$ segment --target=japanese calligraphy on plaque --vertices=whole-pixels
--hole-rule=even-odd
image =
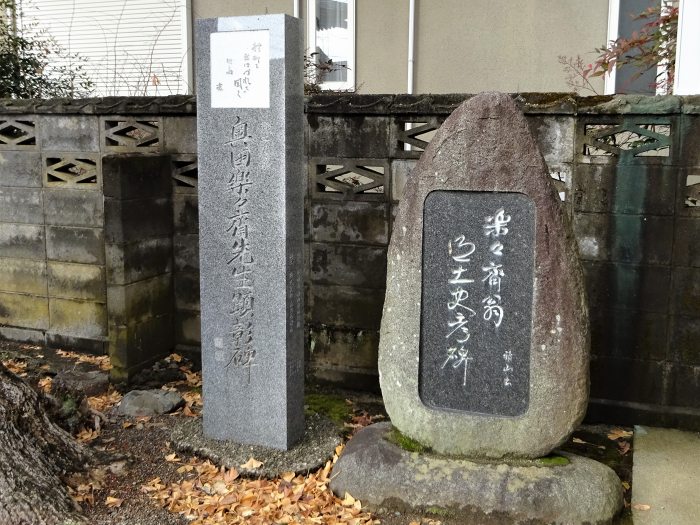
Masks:
[[[219,32],[210,34],[211,43],[211,108],[270,108],[270,38],[268,30]]]
[[[422,401],[431,407],[505,416],[519,416],[527,410],[529,391],[529,366],[534,268],[534,240],[535,214],[533,201],[524,194],[447,191],[433,191],[425,199],[423,233],[423,272],[419,388]]]

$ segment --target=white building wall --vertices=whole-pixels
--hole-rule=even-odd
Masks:
[[[187,25],[190,21],[188,10],[189,0],[33,0],[25,6],[25,15],[47,30],[66,51],[78,54],[87,60],[85,71],[95,83],[95,96],[130,95],[166,95],[190,92],[191,59],[188,46]]]

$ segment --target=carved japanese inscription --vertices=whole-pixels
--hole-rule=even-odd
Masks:
[[[232,284],[228,331],[220,337],[214,339],[215,360],[223,365],[225,369],[244,369],[247,373],[247,382],[250,383],[251,367],[255,366],[256,352],[253,339],[254,293],[253,283],[254,261],[251,251],[249,194],[252,183],[251,176],[252,168],[251,137],[248,123],[237,116],[232,126],[230,138],[224,145],[228,150],[229,166],[226,183],[226,191],[220,197],[227,205],[221,208],[227,210],[221,226],[224,239],[228,239],[224,262]]]
[[[419,359],[419,392],[422,403],[435,408],[513,417],[524,414],[528,409],[529,392],[534,256],[535,210],[533,201],[525,194],[452,191],[432,191],[425,200],[424,213],[421,331]]]

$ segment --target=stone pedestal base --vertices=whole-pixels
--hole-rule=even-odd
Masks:
[[[193,453],[212,460],[216,464],[235,469],[243,476],[255,478],[261,477],[274,478],[287,472],[306,473],[324,466],[326,462],[332,458],[336,448],[342,441],[337,426],[325,416],[318,414],[313,414],[305,418],[305,431],[301,441],[288,450],[284,450],[258,445],[241,444],[228,440],[216,440],[204,436],[201,418],[192,419],[175,427],[171,435],[173,446],[176,450]],[[259,468],[247,468],[243,466],[252,457],[263,463]]]
[[[548,466],[544,460],[517,460],[510,463],[477,463],[466,460],[406,451],[386,439],[391,431],[390,423],[381,423],[365,428],[349,441],[333,470],[331,489],[341,497],[347,492],[371,507],[399,507],[419,509],[442,508],[464,517],[466,523],[609,523],[622,508],[623,500],[620,480],[610,468],[593,460],[565,453],[559,453],[568,460],[567,464]]]

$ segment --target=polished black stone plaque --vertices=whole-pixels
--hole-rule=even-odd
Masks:
[[[421,324],[419,364],[419,395],[424,404],[434,408],[512,417],[524,414],[528,409],[534,275],[535,207],[530,197],[519,193],[451,191],[438,190],[428,194],[424,204]]]

